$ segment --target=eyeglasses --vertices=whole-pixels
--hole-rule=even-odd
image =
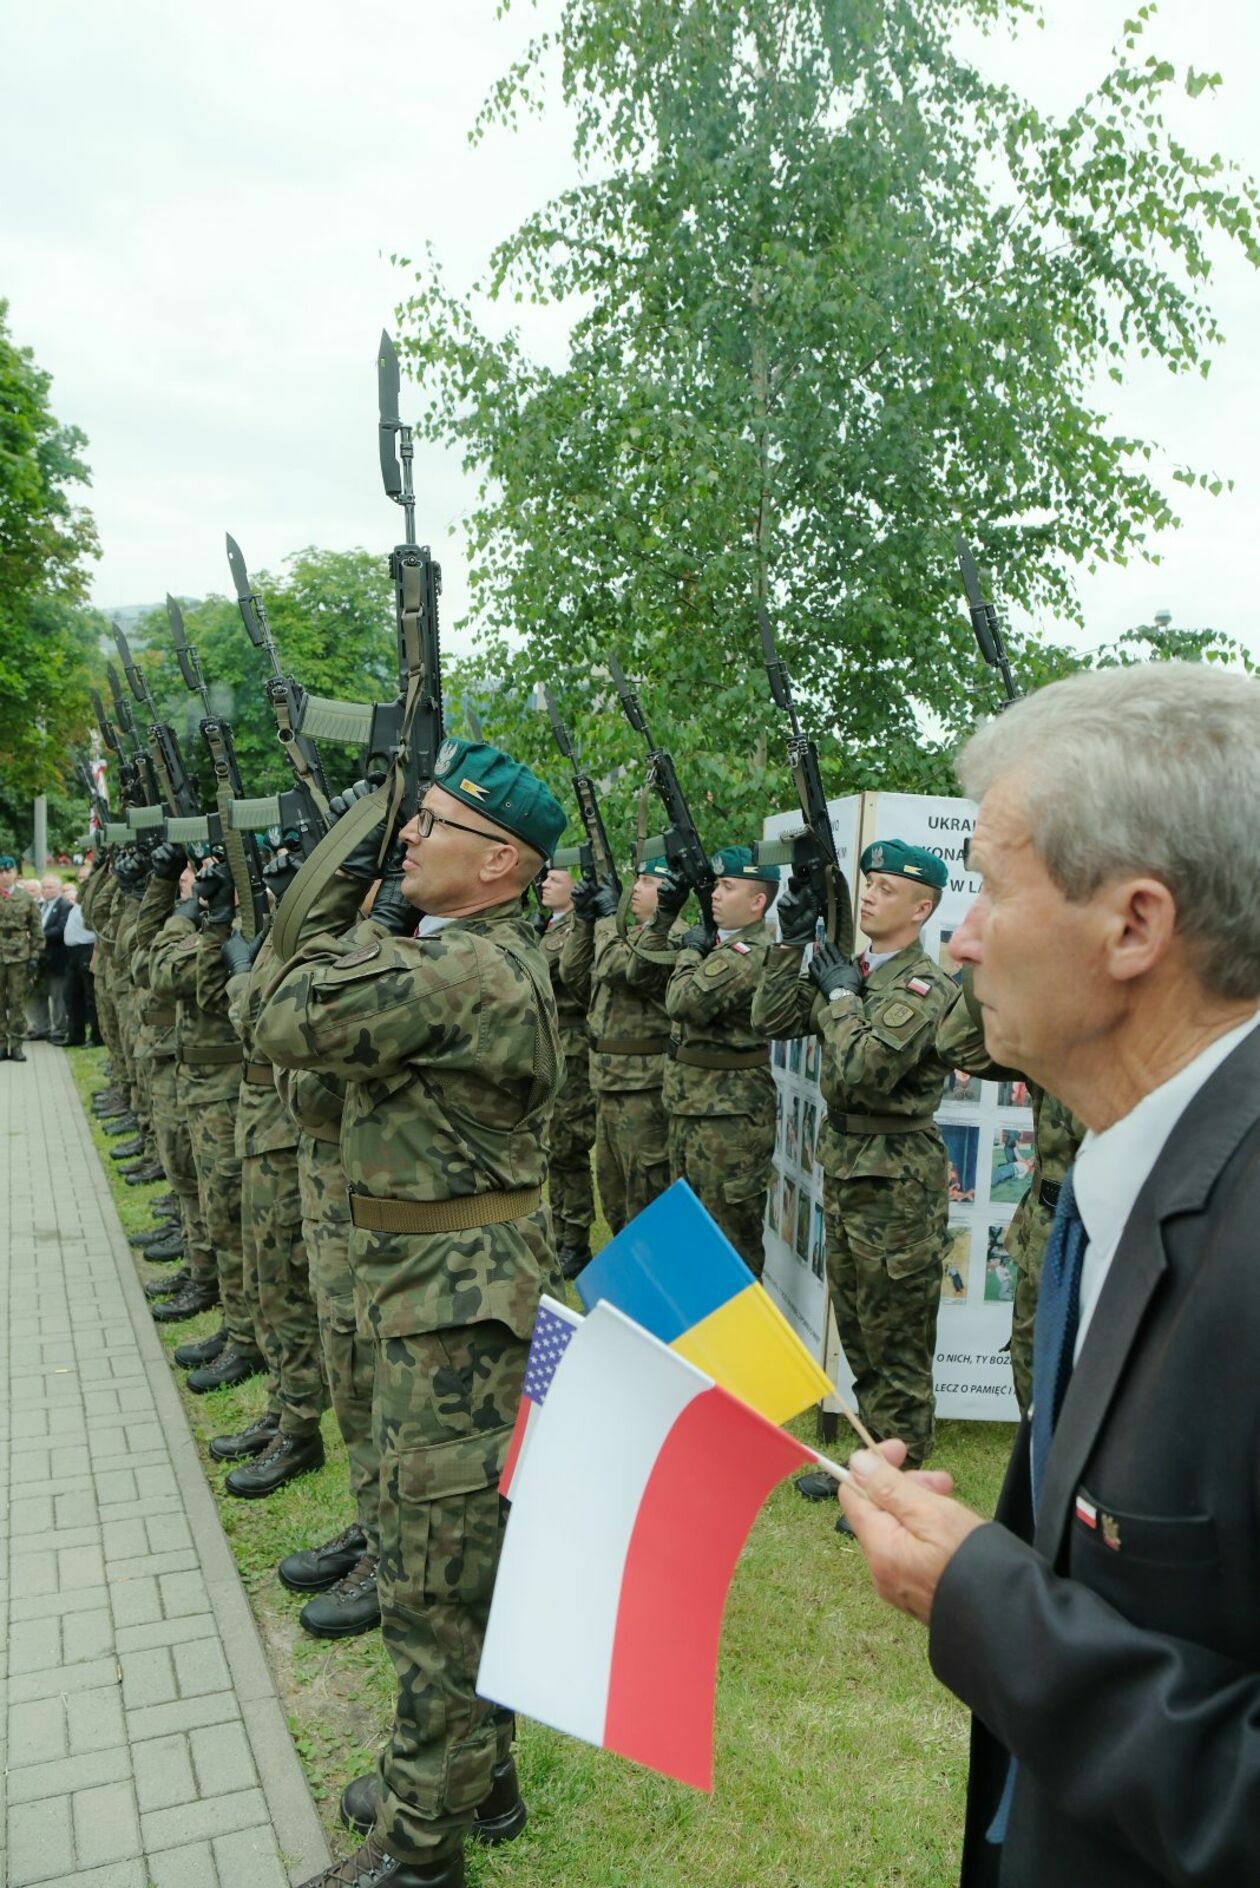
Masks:
[[[495,844],[504,843],[500,835],[493,835],[436,814],[431,808],[421,807],[415,816],[417,836],[423,838],[429,836],[434,825],[440,825],[471,834],[489,843]]]

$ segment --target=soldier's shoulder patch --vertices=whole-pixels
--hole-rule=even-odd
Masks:
[[[346,954],[338,959],[335,967],[339,969],[351,968],[367,962],[379,955],[381,947],[379,941],[374,941]]]
[[[880,1012],[880,1022],[891,1028],[897,1028],[914,1019],[916,1015],[915,1008],[903,1002],[894,1001]]]
[[[738,940],[733,940],[731,944],[731,949],[740,954],[750,954],[751,947],[746,941]]]
[[[917,995],[924,996],[930,994],[932,985],[925,979],[916,976],[907,979],[906,987]]]

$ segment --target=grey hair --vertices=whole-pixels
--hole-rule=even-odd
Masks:
[[[1260,997],[1260,688],[1253,679],[1206,664],[1167,662],[1082,672],[1035,692],[974,732],[960,752],[955,768],[967,796],[978,801],[1004,776],[1022,788],[1032,844],[1058,888],[1073,902],[1085,902],[1107,881],[1137,873],[1157,878],[1174,896],[1178,926],[1207,989],[1229,1001]]]

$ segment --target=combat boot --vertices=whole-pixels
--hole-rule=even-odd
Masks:
[[[184,1288],[192,1283],[192,1276],[185,1267],[165,1278],[147,1282],[142,1286],[146,1299],[153,1300],[178,1295]]]
[[[589,1244],[566,1243],[558,1247],[556,1257],[562,1277],[567,1281],[573,1280],[591,1262],[592,1256]]]
[[[293,1592],[321,1592],[330,1587],[353,1569],[363,1555],[366,1545],[366,1538],[359,1524],[355,1523],[329,1541],[307,1550],[301,1550],[282,1559],[277,1570],[280,1582]]]
[[[142,1163],[126,1172],[124,1177],[128,1186],[147,1185],[166,1177],[160,1161],[151,1160]]]
[[[182,1369],[190,1369],[212,1361],[220,1355],[227,1343],[227,1332],[222,1326],[218,1331],[204,1338],[178,1346],[173,1353],[173,1362]]]
[[[177,1216],[173,1214],[160,1214],[154,1223],[128,1236],[128,1243],[135,1248],[141,1248],[167,1236],[173,1224],[178,1224]]]
[[[495,1846],[515,1839],[526,1827],[527,1811],[520,1791],[514,1758],[510,1756],[494,1768],[490,1792],[477,1809],[475,1822],[468,1835],[486,1846]],[[380,1793],[377,1772],[372,1772],[348,1784],[340,1797],[340,1816],[346,1827],[359,1834],[368,1834],[374,1826]]]
[[[162,1304],[153,1306],[152,1315],[155,1321],[161,1323],[183,1321],[214,1307],[219,1302],[217,1287],[194,1282],[177,1296]]]
[[[173,1192],[169,1192],[153,1200],[153,1207],[156,1212],[174,1215],[178,1213],[178,1202]]]
[[[144,1154],[144,1144],[142,1136],[136,1135],[131,1140],[121,1143],[110,1150],[110,1158],[116,1162],[129,1161]]]
[[[278,1433],[279,1417],[274,1412],[268,1411],[238,1432],[213,1438],[208,1445],[211,1456],[218,1461],[242,1461],[258,1455],[265,1451]]]
[[[245,1499],[266,1498],[297,1477],[322,1468],[326,1459],[321,1433],[317,1429],[312,1435],[291,1438],[279,1431],[264,1451],[253,1461],[235,1469],[226,1477],[225,1488],[231,1495]]]
[[[816,1470],[798,1477],[794,1485],[798,1493],[806,1499],[812,1501],[834,1501],[838,1495],[839,1484],[835,1478],[826,1471]]]
[[[301,1888],[465,1888],[466,1878],[462,1849],[442,1859],[423,1864],[402,1862],[392,1857],[373,1833],[358,1851],[301,1884]]]
[[[136,1135],[139,1131],[141,1123],[129,1107],[115,1116],[111,1116],[109,1122],[104,1131],[108,1137],[117,1138],[125,1134]]]
[[[348,1573],[327,1591],[308,1602],[298,1617],[305,1630],[318,1637],[341,1638],[376,1629],[380,1623],[380,1606],[378,1588],[378,1557],[365,1553]]]
[[[185,1254],[184,1241],[182,1231],[177,1224],[172,1224],[165,1232],[143,1248],[143,1256],[147,1261],[155,1263],[169,1263],[183,1258]]]
[[[222,1387],[235,1386],[265,1371],[266,1365],[260,1353],[242,1353],[229,1342],[213,1361],[192,1372],[187,1380],[187,1386],[193,1394],[202,1395]]]
[[[8,1053],[9,1060],[20,1063],[26,1062],[27,1058],[24,1051],[20,1045],[10,1046]]]

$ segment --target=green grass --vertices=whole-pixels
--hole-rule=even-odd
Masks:
[[[469,1883],[520,1888],[750,1888],[945,1888],[957,1879],[967,1753],[967,1715],[929,1674],[924,1631],[876,1600],[857,1545],[834,1534],[834,1508],[802,1502],[788,1482],[772,1494],[752,1531],[733,1583],[724,1627],[716,1720],[716,1784],[709,1798],[531,1723],[521,1723],[517,1756],[531,1817],[526,1834],[502,1851],[469,1854]],[[222,1494],[224,1470],[204,1453],[208,1437],[241,1427],[264,1405],[262,1381],[184,1400],[225,1528],[252,1604],[305,1771],[337,1854],[353,1846],[335,1819],[343,1782],[370,1767],[390,1721],[394,1684],[377,1635],[340,1642],[313,1641],[296,1623],[301,1601],[281,1588],[273,1570],[284,1553],[329,1538],[352,1520],[342,1448],[330,1414],[323,1418],[327,1465],[264,1502],[240,1502]],[[941,1423],[935,1460],[955,1473],[963,1499],[991,1513],[1011,1440],[1005,1425]],[[149,1222],[149,1202],[163,1187],[128,1189],[104,1158],[121,1218],[128,1232]],[[103,1054],[82,1052],[72,1060],[84,1099],[99,1084]],[[216,1327],[215,1313],[174,1328],[158,1326],[167,1349]],[[812,1413],[790,1426],[805,1439],[815,1438]],[[110,1145],[93,1119],[92,1132],[102,1152]]]

